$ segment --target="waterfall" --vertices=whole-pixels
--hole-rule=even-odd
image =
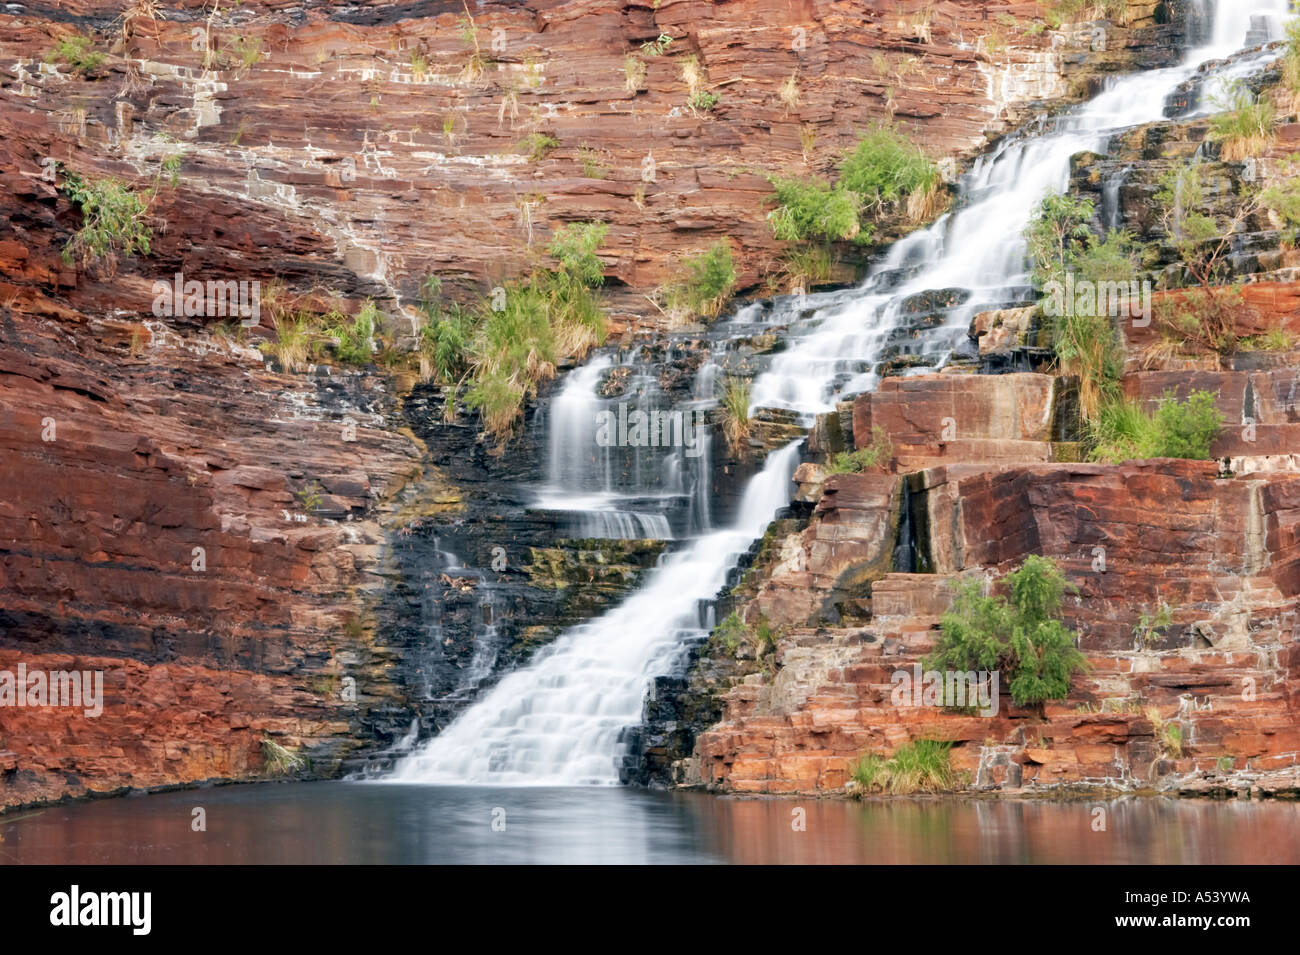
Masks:
[[[1202,65],[1241,48],[1253,27],[1278,37],[1288,0],[1224,1],[1216,5],[1212,39],[1178,66],[1116,78],[1093,100],[1062,114],[1037,135],[1008,139],[964,176],[954,211],[895,244],[858,288],[780,300],[765,317],[753,305],[741,310],[732,323],[788,322],[788,346],[752,384],[751,409],[783,409],[809,420],[846,396],[876,387],[881,361],[892,352],[918,356],[939,366],[962,340],[975,313],[1033,299],[1023,233],[1036,205],[1048,191],[1067,187],[1070,156],[1082,151],[1102,151],[1115,131],[1165,118],[1167,101]],[[736,561],[790,497],[790,479],[800,453],[798,441],[772,454],[744,492],[738,520],[724,530],[710,530],[698,516],[678,523],[692,538],[682,549],[667,555],[635,594],[602,616],[571,629],[542,651],[529,666],[508,674],[445,730],[400,762],[390,780],[400,782],[543,785],[616,784],[629,728],[638,724],[652,680],[680,663],[684,645],[707,628],[707,603],[722,587]],[[708,467],[708,454],[687,460],[681,450],[600,448],[594,438],[593,417],[621,398],[600,398],[595,388],[612,363],[605,355],[572,374],[551,407],[551,465],[536,506],[577,514],[605,536],[641,534],[650,515],[668,522],[676,507],[689,509]],[[629,381],[639,408],[658,400],[650,381]],[[920,303],[942,317],[938,323],[915,324]],[[695,393],[713,385],[717,370],[700,370]]]
[[[738,519],[732,527],[696,538],[689,547],[667,557],[638,592],[602,617],[574,628],[543,650],[529,667],[510,673],[441,734],[399,764],[389,780],[397,782],[562,785],[615,784],[625,729],[639,723],[648,685],[655,676],[670,670],[687,638],[700,635],[706,628],[706,604],[724,584],[731,566],[787,502],[801,441],[771,453],[762,471],[747,485]]]
[[[684,447],[680,444],[601,443],[598,424],[606,414],[616,421],[636,412],[648,415],[689,412],[695,406],[714,402],[696,402],[671,408],[648,369],[639,369],[622,383],[623,390],[607,398],[597,393],[602,381],[614,366],[613,356],[603,353],[569,375],[550,406],[547,479],[537,490],[532,507],[565,515],[564,535],[580,538],[667,539],[708,529],[707,506],[700,508],[709,465],[707,441],[701,449]]]

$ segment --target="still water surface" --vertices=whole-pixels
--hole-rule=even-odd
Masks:
[[[232,786],[76,804],[0,818],[0,864],[27,863],[121,864],[412,863],[735,863],[944,864],[1047,863],[1300,864],[1300,804],[1277,802],[1204,802],[1145,797],[1087,803],[980,799],[855,801],[722,798],[698,793],[661,793],[615,788],[487,788],[324,783]],[[206,832],[191,831],[196,807],[206,810]],[[806,830],[795,832],[796,809],[804,809]]]

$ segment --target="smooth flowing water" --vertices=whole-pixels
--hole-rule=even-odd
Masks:
[[[637,789],[377,786],[348,782],[224,787],[56,807],[0,819],[0,863],[120,864],[715,863],[768,864],[1300,864],[1300,805],[1284,802],[1203,802],[1149,797],[1072,803],[981,799],[852,801],[735,799],[688,793],[658,793]],[[193,809],[205,809],[207,831],[192,831]],[[797,832],[791,824],[795,808],[804,811],[806,829]]]
[[[709,464],[709,448],[613,448],[597,440],[597,416],[616,402],[595,392],[613,360],[605,355],[570,375],[550,412],[550,469],[536,506],[573,514],[580,534],[609,537],[669,537],[672,514],[688,543],[665,560],[635,594],[609,612],[562,635],[526,668],[507,675],[441,733],[398,763],[388,782],[493,785],[615,784],[627,749],[627,729],[639,723],[651,681],[679,666],[687,643],[710,626],[708,606],[737,560],[788,499],[799,447],[794,443],[772,454],[744,492],[738,519],[723,529],[712,528],[702,491]],[[1041,134],[1011,138],[977,162],[961,182],[953,212],[895,244],[858,289],[781,301],[760,320],[787,326],[788,346],[753,383],[751,410],[784,409],[808,420],[845,397],[876,387],[880,362],[891,347],[924,357],[929,370],[944,363],[978,312],[1031,299],[1023,232],[1042,196],[1067,186],[1070,156],[1085,150],[1102,151],[1114,131],[1165,118],[1170,96],[1205,64],[1236,52],[1250,37],[1278,36],[1288,0],[1217,3],[1210,37],[1179,66],[1120,77],[1091,101],[1058,117]],[[941,326],[919,330],[908,327],[910,303],[927,294],[944,296],[948,306]],[[630,384],[638,408],[659,408],[662,397],[633,363]],[[700,405],[711,404],[717,363],[702,366],[695,396]],[[1221,89],[1226,79],[1259,65],[1254,61],[1219,70],[1205,89]],[[754,311],[746,308],[732,324],[752,323]]]

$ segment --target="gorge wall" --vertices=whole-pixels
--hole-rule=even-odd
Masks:
[[[106,689],[102,716],[64,708],[0,708],[0,806],[214,779],[260,778],[286,748],[299,774],[329,775],[395,743],[415,716],[435,729],[477,685],[465,679],[485,625],[503,629],[496,669],[523,658],[550,633],[614,600],[655,558],[657,546],[557,545],[555,525],[526,512],[517,484],[539,473],[542,451],[527,427],[502,457],[465,412],[444,421],[446,396],[399,367],[345,368],[316,362],[290,374],[256,350],[268,328],[233,335],[213,318],[155,315],[153,283],[173,276],[278,282],[287,293],[332,298],[353,314],[368,297],[380,306],[384,347],[399,351],[416,329],[412,305],[423,277],[436,273],[460,296],[482,291],[530,266],[559,224],[597,219],[610,224],[603,256],[613,329],[629,342],[662,332],[662,317],[645,297],[672,276],[682,256],[723,237],[733,246],[742,288],[758,295],[781,288],[779,250],[766,224],[770,172],[829,169],[864,124],[891,116],[954,167],[1046,104],[1081,98],[1108,72],[1172,62],[1186,25],[1162,3],[1130,3],[1130,26],[1029,31],[1038,5],[964,0],[921,5],[867,0],[463,3],[177,3],[157,6],[88,2],[9,5],[0,14],[0,431],[0,670],[103,670]],[[107,269],[75,267],[59,255],[82,219],[60,188],[67,173],[114,176],[155,191],[153,248]],[[106,57],[85,73],[46,60],[59,39],[78,31]],[[694,54],[718,105],[692,111],[681,67]],[[625,58],[662,35],[673,39],[635,84],[624,73]],[[535,161],[521,143],[536,133],[557,142]],[[1281,497],[1257,505],[1264,524],[1288,513]],[[486,587],[498,546],[506,562]]]

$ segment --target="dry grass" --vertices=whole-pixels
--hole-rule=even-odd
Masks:
[[[692,54],[682,59],[680,68],[682,79],[687,86],[689,97],[693,98],[702,90],[705,80],[705,73],[696,55]]]
[[[628,92],[634,94],[638,92],[644,85],[647,73],[647,66],[641,58],[634,55],[628,55],[625,59],[623,68],[625,80],[625,86]]]
[[[789,115],[791,111],[796,110],[800,104],[801,94],[798,82],[798,74],[796,70],[786,79],[780,88],[778,95],[785,108],[785,114]]]
[[[912,191],[907,197],[907,217],[914,223],[929,221],[944,211],[949,206],[950,196],[943,186],[941,178],[936,174],[928,183]]]

